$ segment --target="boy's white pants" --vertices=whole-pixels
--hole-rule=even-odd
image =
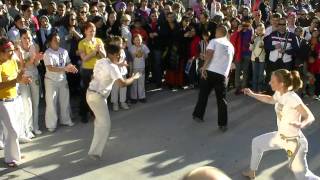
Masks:
[[[127,91],[127,87],[121,87],[116,83],[114,83],[112,88],[111,95],[111,102],[114,104],[118,104],[118,102],[122,103],[126,102]],[[122,77],[125,79],[125,76]]]
[[[46,103],[46,110],[45,117],[46,127],[50,129],[54,129],[57,127],[58,115],[58,106],[59,108],[60,116],[59,115],[60,123],[66,125],[72,123],[70,115],[70,107],[69,90],[67,80],[59,81],[58,82],[47,78],[45,78],[45,82],[46,96],[45,95]],[[59,102],[59,106],[57,104],[57,102]]]
[[[21,160],[20,146],[19,145],[18,138],[20,123],[18,119],[17,118],[16,107],[16,103],[15,101],[9,102],[1,102],[0,100],[0,120],[2,124],[3,128],[4,136],[4,143],[5,147],[4,148],[4,152],[5,162],[10,163],[8,162],[19,161]]]
[[[94,125],[94,133],[92,142],[88,154],[91,155],[96,155],[101,157],[107,140],[110,132],[111,124],[108,107],[107,98],[95,92],[89,91],[87,91],[86,99],[89,106],[93,112],[95,116]]]
[[[131,99],[142,99],[146,98],[145,89],[145,69],[133,69],[133,73],[138,73],[138,71],[141,75],[141,76],[138,80],[134,81],[130,88],[130,91]]]
[[[289,150],[294,153],[296,145],[291,142],[286,140],[282,138],[278,132],[271,132],[255,137],[252,142],[252,153],[250,166],[251,170],[257,170],[263,154],[265,151],[283,149],[287,151]],[[300,138],[298,140],[300,147],[297,151],[297,153],[292,162],[290,167],[294,174],[297,180],[320,180],[320,178],[314,175],[308,168],[307,160],[306,159],[306,155],[308,151],[308,144],[307,140],[301,132]]]

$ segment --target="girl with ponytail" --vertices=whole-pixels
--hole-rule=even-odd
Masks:
[[[308,142],[301,130],[311,124],[315,119],[313,115],[309,109],[295,92],[301,88],[303,84],[298,71],[289,71],[284,69],[280,69],[273,72],[269,83],[273,91],[275,91],[274,96],[253,93],[250,89],[244,89],[245,94],[265,103],[274,104],[277,117],[278,130],[270,133],[264,134],[254,138],[252,142],[252,152],[250,165],[250,169],[242,174],[251,179],[255,179],[255,173],[257,170],[261,159],[264,152],[271,150],[282,149],[286,151],[289,159],[289,167],[293,172],[297,180],[307,179],[310,180],[319,180],[320,178],[313,174],[308,168],[306,155],[308,151]]]

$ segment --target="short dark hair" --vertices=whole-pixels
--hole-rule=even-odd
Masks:
[[[272,18],[281,18],[283,16],[279,13],[274,13],[273,15],[272,13]]]
[[[21,37],[23,37],[21,36],[25,34],[29,32],[31,32],[26,29],[21,29],[19,30],[20,36]]]
[[[22,16],[19,14],[14,17],[14,22],[16,22],[20,20],[21,18],[22,20]]]
[[[25,5],[21,5],[21,11],[23,12],[27,10],[28,8],[33,7],[29,4],[23,4]]]
[[[113,44],[109,44],[108,46],[107,44],[106,52],[107,50],[107,54],[112,54],[112,55],[120,53],[121,48],[118,46]]]
[[[55,36],[59,36],[58,32],[56,28],[52,28],[52,30],[51,34],[49,34],[48,38],[46,40],[46,44],[49,46],[51,42]]]
[[[217,31],[219,31],[223,34],[222,35],[226,36],[228,32],[228,28],[224,25],[220,25],[217,27]]]

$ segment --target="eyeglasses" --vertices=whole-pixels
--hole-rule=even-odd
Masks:
[[[281,23],[277,24],[280,26],[286,26],[288,24],[283,23],[279,24]]]
[[[81,11],[80,14],[87,14],[87,12],[85,11]]]

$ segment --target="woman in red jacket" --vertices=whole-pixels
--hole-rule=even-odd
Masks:
[[[318,43],[315,45],[312,57],[308,58],[311,60],[309,60],[308,69],[310,73],[314,76],[315,80],[315,87],[314,94],[315,94],[314,98],[319,100],[320,96],[320,42],[318,39]],[[318,37],[320,37],[319,35]]]
[[[186,67],[185,72],[187,75],[190,88],[194,88],[195,85],[197,85],[197,65],[197,61],[199,57],[200,53],[199,45],[201,40],[200,36],[197,35],[195,27],[191,26],[190,29],[191,43],[190,41],[189,48],[189,52],[188,61]]]

